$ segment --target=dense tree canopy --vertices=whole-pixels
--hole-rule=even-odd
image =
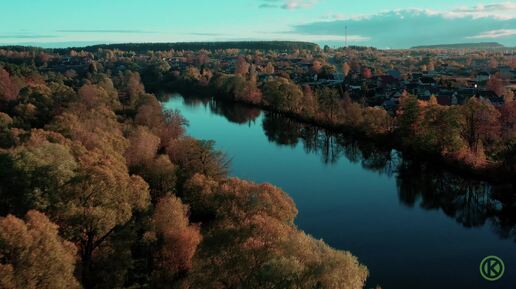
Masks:
[[[155,253],[155,263],[154,278],[159,287],[167,288],[167,284],[173,281],[179,274],[183,274],[192,268],[192,259],[202,238],[199,226],[189,224],[188,215],[188,206],[184,206],[179,198],[172,196],[166,196],[161,199],[156,206],[152,220],[154,227],[154,234],[160,244],[160,250]]]
[[[298,86],[287,79],[283,78],[279,78],[268,82],[263,86],[264,97],[263,99],[265,104],[280,110],[298,112],[301,106],[301,102],[303,94],[301,90]]]
[[[53,223],[42,213],[35,211],[29,211],[23,221],[12,215],[0,219],[0,287],[7,289],[77,289],[82,288],[74,275],[77,249],[72,243],[62,239],[58,233],[58,226]]]
[[[87,51],[97,51],[97,49],[116,49],[128,51],[142,52],[153,51],[164,51],[173,49],[178,50],[198,50],[203,49],[207,50],[226,49],[238,49],[261,50],[281,50],[288,51],[298,49],[309,49],[313,50],[317,48],[317,44],[305,42],[273,41],[253,41],[231,42],[195,42],[187,43],[189,42],[181,43],[144,43],[122,44],[100,45],[96,45],[84,48]]]
[[[105,67],[114,68],[112,63],[90,61],[86,70],[49,73],[14,65],[0,71],[0,217],[0,241],[0,287],[12,289],[23,288],[168,288],[180,286],[191,288],[310,288],[322,286],[326,288],[361,288],[368,272],[350,253],[336,251],[297,230],[293,222],[297,212],[293,202],[283,191],[269,184],[258,184],[227,177],[229,161],[224,153],[215,149],[213,141],[195,139],[184,134],[186,121],[179,112],[165,109],[154,95],[146,93],[138,73],[133,71],[107,71]],[[258,86],[257,69],[250,58],[241,58],[237,68],[239,76],[218,75],[212,78],[228,93],[234,94],[234,100],[257,104],[262,101],[261,90]],[[299,111],[303,109],[304,93],[292,81],[282,78],[270,82],[269,87],[276,97],[282,98],[284,92],[290,93],[281,100],[269,98],[273,106],[279,102],[285,109]],[[191,76],[200,82],[212,79],[209,71],[202,69]],[[38,54],[37,65],[43,67],[53,60],[51,56]],[[102,51],[102,57],[112,61],[121,51]],[[158,63],[156,67],[165,79],[170,68]],[[87,52],[74,52],[72,57],[91,57]],[[304,246],[294,250],[291,246]]]
[[[295,230],[292,225],[297,212],[294,203],[283,191],[269,184],[259,185],[236,179],[220,181],[201,175],[195,175],[186,184],[185,198],[191,205],[194,210],[211,210],[215,219],[213,224],[204,235],[205,240],[201,245],[199,253],[194,261],[195,265],[187,281],[196,287],[209,288],[314,288],[319,286],[323,288],[362,288],[368,273],[366,268],[358,264],[357,259],[346,252],[339,252],[330,248],[325,244]]]

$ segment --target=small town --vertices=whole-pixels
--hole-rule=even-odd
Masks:
[[[349,47],[333,49],[327,46],[322,49],[294,49],[288,52],[237,49],[197,50],[184,50],[152,51],[141,54],[131,51],[122,51],[118,49],[90,48],[86,50],[57,50],[55,54],[42,53],[37,56],[46,70],[73,74],[86,70],[95,65],[109,65],[112,72],[121,71],[130,66],[146,67],[150,65],[156,66],[159,74],[171,74],[175,75],[188,74],[195,78],[209,81],[215,73],[233,74],[238,73],[255,78],[260,83],[279,77],[286,78],[302,86],[338,88],[342,98],[346,95],[355,101],[371,106],[382,106],[390,112],[396,111],[400,96],[408,94],[415,95],[419,100],[429,101],[433,96],[439,105],[451,105],[462,104],[470,98],[475,97],[487,100],[495,106],[501,107],[507,99],[513,99],[516,88],[516,49],[504,47],[496,43],[488,43],[487,50],[468,46],[448,47],[425,47],[402,50],[380,50],[368,47]],[[28,52],[14,52],[1,49],[0,57],[15,57],[22,61]]]

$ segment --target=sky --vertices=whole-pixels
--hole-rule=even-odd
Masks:
[[[473,42],[498,42],[507,46],[516,46],[516,1],[476,0],[234,0],[87,0],[81,1],[59,0],[0,0],[0,45],[22,44],[49,47],[61,47],[103,43],[140,42],[234,41],[239,40],[286,40],[307,41],[334,46],[344,45],[346,26],[349,45],[367,45],[384,49],[405,48],[418,45],[443,44]]]

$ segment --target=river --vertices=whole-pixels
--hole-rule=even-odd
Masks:
[[[312,126],[302,124],[271,113],[240,105],[219,103],[209,99],[185,98],[175,94],[165,104],[166,109],[178,109],[189,122],[187,133],[195,138],[215,140],[217,148],[227,153],[231,160],[231,175],[257,182],[269,182],[281,188],[293,198],[299,211],[296,224],[301,229],[335,248],[350,251],[369,268],[370,274],[366,288],[372,288],[378,284],[384,289],[435,289],[516,288],[516,263],[516,195],[512,184],[492,184],[459,176],[422,163],[404,158],[401,153],[391,149],[333,134]],[[481,277],[479,267],[481,260],[487,255],[496,255],[504,260],[506,268],[504,276],[499,281],[489,282]]]

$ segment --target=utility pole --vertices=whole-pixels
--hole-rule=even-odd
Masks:
[[[348,45],[348,37],[347,28],[347,24],[345,27],[345,46],[347,49]]]

